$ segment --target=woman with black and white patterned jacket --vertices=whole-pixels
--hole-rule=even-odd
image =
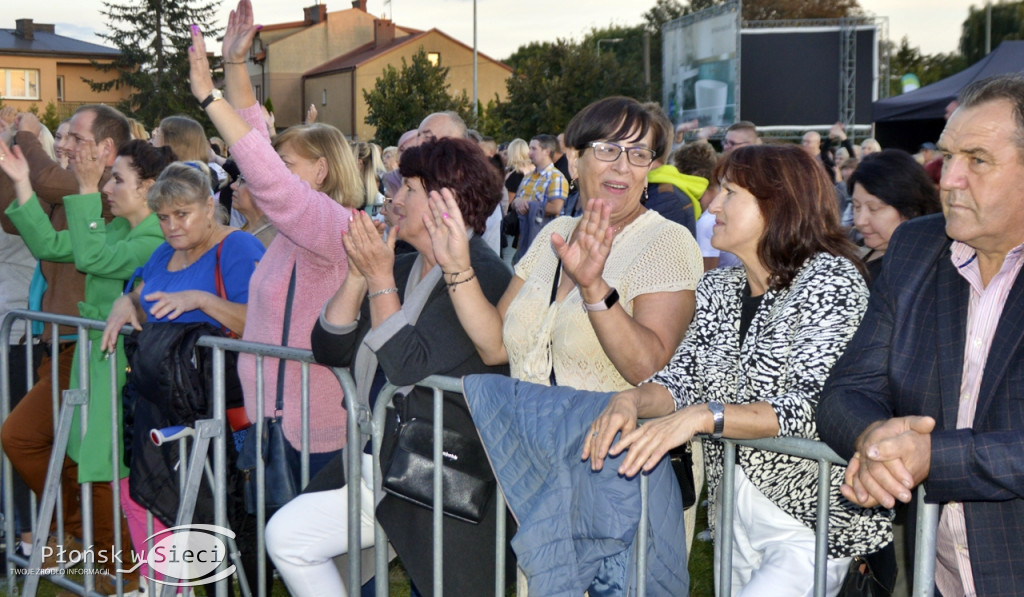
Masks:
[[[847,241],[839,225],[833,189],[820,165],[796,147],[754,146],[734,150],[723,159],[714,172],[722,187],[709,209],[717,218],[712,245],[737,255],[744,266],[710,271],[698,283],[696,317],[669,365],[639,387],[614,395],[602,415],[593,424],[582,454],[599,470],[607,457],[628,451],[619,464],[619,473],[630,475],[655,467],[665,453],[699,433],[743,439],[785,436],[818,439],[814,416],[820,392],[831,369],[856,330],[867,305],[868,293],[854,246]],[[738,448],[732,582],[733,595],[810,595],[813,587],[817,462],[749,448]],[[889,510],[859,508],[843,499],[839,491],[844,471],[836,466],[831,478],[827,594],[837,594],[853,556],[873,553],[892,540]],[[715,522],[723,464],[721,443],[705,440],[711,524]],[[638,428],[637,419],[658,417]]]

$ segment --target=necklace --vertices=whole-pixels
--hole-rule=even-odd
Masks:
[[[640,215],[646,211],[646,208],[641,205],[625,220],[621,222],[617,225],[612,226],[615,235],[618,235],[626,227],[630,224],[634,222]]]

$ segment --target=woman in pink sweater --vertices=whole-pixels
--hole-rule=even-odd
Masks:
[[[286,345],[309,350],[311,331],[325,302],[332,296],[347,275],[348,265],[342,241],[354,208],[362,206],[364,196],[355,160],[343,135],[334,126],[316,124],[291,127],[276,137],[272,145],[244,65],[257,27],[252,26],[252,8],[245,0],[232,12],[223,43],[225,90],[223,99],[212,83],[201,32],[193,25],[194,48],[190,49],[192,92],[217,128],[245,178],[254,201],[279,231],[251,278],[244,340],[281,345],[287,292],[293,270],[297,278]],[[310,416],[310,473],[314,473],[345,445],[346,416],[341,388],[330,369],[312,365],[309,378]],[[265,391],[264,412],[257,412],[256,373],[255,358],[242,354],[237,365],[244,392],[247,414],[252,423],[274,415],[278,384],[278,360],[269,358],[264,361],[263,386]],[[301,450],[301,369],[296,362],[286,364],[283,389],[283,419],[286,437],[293,448]]]

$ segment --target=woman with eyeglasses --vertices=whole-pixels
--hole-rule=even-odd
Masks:
[[[515,274],[496,308],[487,301],[474,276],[462,217],[453,198],[432,197],[432,215],[428,222],[438,261],[451,285],[447,288],[463,324],[486,364],[509,363],[512,376],[525,381],[594,390],[621,390],[633,387],[667,364],[687,329],[695,308],[695,287],[704,267],[699,249],[689,231],[643,206],[649,168],[665,143],[665,132],[639,102],[626,97],[610,97],[588,105],[571,120],[565,135],[570,163],[575,162],[583,214],[579,218],[561,217],[545,226],[515,269]]]

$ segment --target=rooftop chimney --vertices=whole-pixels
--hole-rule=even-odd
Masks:
[[[327,9],[326,5],[322,4],[319,4],[304,8],[304,21],[306,25],[310,25],[320,23],[326,21]]]
[[[365,12],[367,11],[367,0],[352,0],[352,8],[361,10]]]
[[[386,46],[394,41],[396,30],[394,22],[386,19],[374,19],[374,48],[377,49]]]
[[[34,38],[34,25],[32,19],[16,19],[16,34],[20,37],[27,41],[32,41]]]

